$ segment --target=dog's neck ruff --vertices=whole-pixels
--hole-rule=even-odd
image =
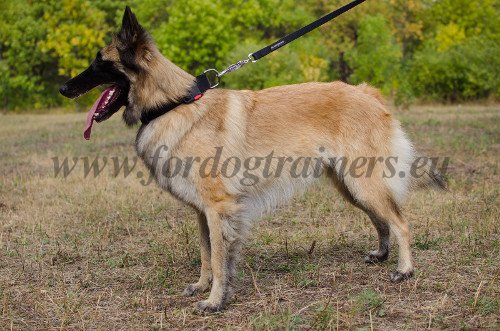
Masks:
[[[146,125],[157,118],[162,116],[181,105],[186,104],[190,104],[200,99],[204,94],[208,90],[212,87],[211,83],[208,78],[206,74],[201,75],[196,77],[196,84],[190,89],[188,93],[181,101],[175,102],[170,102],[155,108],[144,111],[140,119],[143,125]]]

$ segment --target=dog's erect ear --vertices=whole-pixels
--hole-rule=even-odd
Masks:
[[[124,14],[122,21],[122,26],[120,32],[118,33],[118,37],[123,44],[132,44],[137,42],[139,38],[143,36],[145,32],[141,25],[139,23],[135,15],[130,8],[131,7],[126,6]]]
[[[139,71],[138,59],[143,58],[147,58],[147,55],[150,54],[147,48],[150,46],[148,34],[139,23],[135,15],[127,5],[123,18],[121,29],[117,35],[118,43],[117,47],[119,52],[120,60],[124,66],[134,71]]]

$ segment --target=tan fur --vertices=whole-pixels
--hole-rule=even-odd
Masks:
[[[334,83],[316,83],[279,87],[257,92],[218,90],[209,91],[201,100],[191,105],[183,105],[143,127],[137,141],[138,152],[149,166],[155,150],[164,144],[170,148],[162,157],[176,156],[182,159],[189,156],[199,156],[202,160],[213,156],[217,147],[224,146],[223,159],[234,155],[243,160],[252,156],[265,156],[272,152],[277,156],[306,157],[320,157],[319,147],[325,147],[325,156],[347,156],[350,160],[360,156],[389,156],[392,152],[390,148],[394,121],[379,101],[363,89],[338,82]],[[206,251],[206,238],[202,245],[202,256],[203,260],[201,277],[198,282],[189,286],[184,293],[191,294],[206,290],[208,278],[213,279],[212,290],[208,300],[199,303],[199,309],[205,311],[217,311],[229,301],[237,255],[253,221],[305,188],[313,181],[306,179],[294,179],[289,176],[290,164],[286,163],[281,178],[263,179],[254,187],[244,187],[238,182],[241,178],[199,178],[199,164],[195,164],[189,178],[160,179],[158,184],[206,215],[210,236],[210,255]],[[410,239],[407,222],[394,206],[393,194],[381,177],[383,166],[377,165],[374,170],[374,176],[367,178],[343,178],[341,182],[354,204],[368,212],[380,235],[380,249],[371,254],[383,256],[388,247],[388,227],[392,229],[398,241],[400,249],[400,259],[398,271],[403,274],[410,274],[413,270],[409,245]],[[271,169],[278,169],[278,163],[273,161]],[[213,274],[207,277],[209,262]],[[207,236],[202,228],[201,237]]]
[[[372,96],[376,99],[381,103],[385,105],[385,101],[380,91],[381,90],[375,89],[377,88],[372,87],[365,83],[361,83],[363,84],[358,85],[358,88],[363,91],[363,92]]]
[[[367,213],[379,233],[379,249],[370,253],[367,262],[378,262],[387,258],[389,246],[389,229],[395,236],[399,246],[399,260],[397,272],[392,278],[397,281],[412,274],[413,270],[410,248],[410,233],[408,223],[399,210],[410,187],[410,179],[397,177],[386,180],[383,175],[387,167],[382,161],[360,166],[362,171],[372,166],[372,175],[359,177],[343,173],[339,163],[332,164],[331,159],[342,157],[351,162],[359,157],[387,158],[395,155],[403,161],[397,165],[397,171],[407,171],[414,156],[413,147],[384,105],[384,101],[379,91],[365,84],[353,86],[340,82],[327,83],[312,83],[277,87],[259,91],[210,90],[197,102],[179,107],[141,127],[136,140],[137,151],[156,178],[160,186],[199,211],[201,258],[201,276],[197,282],[188,286],[184,293],[190,295],[208,290],[212,281],[209,298],[198,303],[198,310],[209,312],[220,310],[230,301],[239,251],[254,221],[289,199],[316,180],[313,176],[294,176],[293,171],[304,166],[309,158],[318,160],[318,167],[330,176],[332,182],[350,202]],[[162,56],[148,36],[136,49],[136,63],[140,68],[140,72],[132,72],[120,64],[119,51],[122,46],[116,39],[102,51],[106,59],[113,61],[130,79],[129,103],[124,115],[128,124],[137,122],[144,111],[178,99],[186,95],[195,79]],[[245,174],[239,173],[230,179],[218,173],[213,176],[202,176],[200,162],[193,162],[187,176],[165,177],[163,173],[168,157],[210,159],[219,147],[223,147],[221,160],[236,157],[242,161],[252,157],[274,156],[268,170],[274,173],[281,171],[281,175],[264,178],[261,171],[254,172],[259,181],[251,185],[243,185]],[[160,150],[160,162],[154,163],[155,154]]]

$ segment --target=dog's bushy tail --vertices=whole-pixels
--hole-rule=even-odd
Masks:
[[[384,177],[386,182],[394,200],[397,204],[401,204],[405,202],[409,192],[417,189],[434,187],[439,189],[446,190],[447,186],[446,182],[438,169],[436,159],[422,157],[418,155],[413,145],[401,127],[399,122],[394,120],[393,125],[392,146],[389,156],[397,160],[393,165],[392,172],[393,176]]]
[[[436,165],[428,158],[419,158],[423,161],[416,159],[414,163],[414,166],[419,168],[412,177],[412,187],[415,189],[420,189],[433,188],[441,190],[447,190],[448,186],[446,181],[444,177],[438,169],[436,169]]]

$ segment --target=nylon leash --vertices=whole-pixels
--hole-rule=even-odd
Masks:
[[[209,80],[207,75],[214,75],[214,82],[210,84],[210,89],[216,88],[220,83],[223,76],[229,73],[237,70],[249,63],[253,63],[288,44],[316,29],[331,21],[366,1],[367,0],[356,0],[332,12],[288,35],[254,53],[250,53],[247,58],[229,66],[229,67],[220,72],[215,69],[207,69],[202,75],[198,76],[198,79],[203,79],[200,77],[205,76]]]
[[[279,40],[273,44],[262,49],[250,55],[256,61],[262,58],[297,39],[318,28],[325,24],[350,10],[367,0],[356,0],[342,7],[310,24],[290,34]]]

